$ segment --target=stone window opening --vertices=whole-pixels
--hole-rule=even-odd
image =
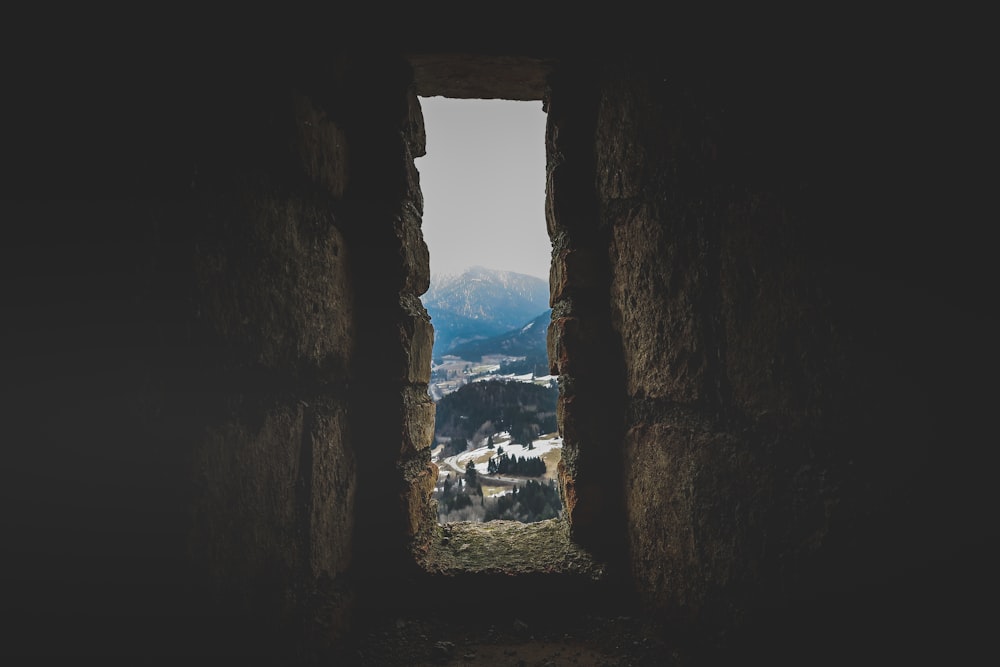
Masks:
[[[449,68],[456,63],[434,57],[413,58],[416,94],[421,97],[491,98],[541,101],[546,114],[545,221],[552,248],[549,273],[551,319],[546,336],[550,373],[559,377],[558,434],[564,439],[563,458],[558,467],[558,486],[562,507],[560,517],[528,524],[510,521],[432,523],[430,517],[437,517],[426,477],[421,479],[429,507],[423,513],[422,525],[415,527],[414,554],[420,567],[429,572],[446,574],[484,572],[511,574],[557,573],[597,580],[605,578],[608,562],[614,558],[616,529],[609,530],[608,516],[615,515],[608,500],[615,486],[600,478],[599,466],[607,454],[580,456],[584,448],[598,449],[594,436],[581,436],[581,429],[588,426],[587,419],[575,424],[576,415],[602,401],[602,392],[591,390],[596,386],[586,372],[574,377],[582,358],[607,341],[596,341],[591,331],[606,329],[608,322],[593,323],[593,308],[575,312],[572,302],[581,288],[589,290],[598,271],[593,268],[599,240],[591,235],[570,239],[558,222],[562,203],[553,196],[553,183],[569,184],[592,175],[566,166],[567,159],[577,157],[560,144],[558,127],[554,126],[544,65],[534,61],[525,67],[535,77],[527,92],[517,83],[533,79],[511,77],[512,63],[484,63],[474,76],[464,69],[457,75]],[[576,478],[579,469],[584,470],[583,484]],[[585,106],[580,116],[585,121],[590,119]],[[569,457],[565,447],[569,433]]]
[[[527,524],[558,517],[563,507],[556,476],[562,445],[556,422],[557,377],[549,373],[545,335],[551,320],[549,274],[552,245],[544,224],[545,114],[540,101],[459,99],[440,96],[420,98],[428,152],[416,159],[424,205],[423,235],[428,247],[432,278],[430,289],[423,296],[435,333],[429,394],[438,406],[432,456],[439,469],[434,495],[439,522],[514,520]],[[454,412],[463,398],[474,402],[469,415]],[[470,329],[478,319],[480,329]]]

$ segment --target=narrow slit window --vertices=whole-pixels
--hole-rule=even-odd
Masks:
[[[424,200],[423,233],[430,252],[431,287],[422,297],[435,332],[429,392],[437,407],[432,459],[441,470],[433,496],[437,504],[439,522],[509,520],[529,523],[563,516],[556,472],[563,448],[556,421],[558,378],[549,374],[545,337],[550,320],[548,274],[552,251],[545,224],[545,115],[541,101],[420,97],[427,139],[426,155],[416,160]]]

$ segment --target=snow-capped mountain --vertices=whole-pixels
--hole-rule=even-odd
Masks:
[[[430,288],[421,299],[430,316],[435,330],[434,358],[448,353],[452,348],[464,342],[493,337],[523,326],[548,309],[549,291],[547,281],[525,274],[474,267],[457,276],[432,276]]]

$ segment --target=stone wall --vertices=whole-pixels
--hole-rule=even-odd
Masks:
[[[558,420],[564,441],[559,470],[560,487],[573,538],[607,562],[621,562],[624,546],[620,443],[622,435],[621,346],[611,326],[608,289],[610,271],[607,229],[600,224],[597,194],[594,187],[593,129],[597,112],[597,89],[592,80],[592,71],[583,64],[567,63],[552,75],[545,106],[547,112],[546,145],[547,158],[546,219],[553,250],[549,281],[552,318],[548,333],[548,355],[552,373],[559,374]]]
[[[212,40],[204,49],[109,49],[87,59],[48,58],[44,77],[25,69],[8,82],[15,139],[4,144],[11,170],[3,184],[3,375],[3,645],[10,653],[240,653],[274,664],[318,657],[343,637],[354,609],[418,603],[406,594],[438,585],[411,557],[437,526],[428,500],[436,473],[429,459],[434,407],[426,393],[433,330],[419,299],[430,280],[415,159],[425,148],[412,68],[391,51],[347,53],[319,40],[308,49],[276,49],[266,41],[222,49]],[[621,584],[675,623],[760,633],[760,641],[889,635],[978,625],[961,591],[986,599],[996,529],[990,513],[990,469],[982,463],[995,357],[987,271],[991,252],[944,177],[926,178],[941,162],[916,96],[895,103],[883,82],[903,75],[840,61],[819,69],[739,60],[685,66],[655,51],[602,54],[585,49],[573,57],[478,58],[472,72],[527,97],[547,85],[547,223],[552,240],[550,361],[560,378],[559,419],[565,442],[560,474],[573,540],[605,562]],[[439,71],[446,90],[483,91],[460,80],[468,62],[427,55],[417,73]]]
[[[930,214],[903,192],[925,178],[909,160],[912,125],[903,102],[869,87],[872,63],[839,62],[828,70],[799,68],[794,63],[746,62],[685,70],[666,61],[623,57],[594,65],[594,102],[554,86],[552,107],[576,101],[575,112],[593,119],[591,127],[571,128],[580,143],[592,131],[593,171],[578,178],[595,186],[596,214],[585,204],[555,212],[566,228],[585,219],[606,255],[561,255],[567,269],[555,285],[593,279],[592,294],[608,288],[612,333],[589,334],[581,322],[579,354],[573,352],[568,319],[556,322],[571,357],[560,366],[605,365],[620,354],[623,411],[622,463],[629,560],[635,586],[649,605],[675,620],[746,630],[745,641],[790,643],[787,632],[814,639],[845,633],[898,637],[915,627],[954,628],[962,622],[940,611],[961,602],[938,578],[938,567],[977,561],[985,544],[982,477],[946,452],[968,452],[983,429],[983,417],[957,405],[948,386],[982,387],[978,374],[937,355],[972,342],[983,351],[982,321],[968,299],[979,290],[979,266],[953,261],[958,239],[934,239],[912,223]],[[868,114],[852,106],[852,95],[866,95],[891,109]],[[920,257],[932,257],[949,271],[928,276]],[[550,203],[559,206],[565,195],[550,180]],[[871,600],[892,612],[890,621],[870,611]],[[620,407],[612,398],[604,414],[613,420]],[[606,425],[584,430],[613,439]],[[922,578],[927,587],[921,596],[911,588]],[[881,125],[882,115],[898,119],[895,126]],[[945,541],[925,539],[943,528]],[[558,119],[554,131],[570,142]],[[573,193],[589,200],[589,187]]]
[[[433,437],[434,407],[428,392],[433,331],[430,319],[419,298],[428,288],[430,278],[429,255],[420,230],[423,205],[414,159],[425,153],[423,121],[409,64],[401,57],[367,58],[356,82],[365,100],[364,114],[357,119],[359,155],[353,166],[352,208],[358,224],[350,232],[359,250],[353,273],[363,296],[358,303],[358,320],[361,331],[354,359],[356,371],[354,418],[364,428],[356,434],[361,484],[358,499],[359,520],[356,550],[356,577],[365,591],[359,604],[393,604],[417,570],[410,548],[438,525],[429,500],[438,474],[429,457]]]
[[[253,656],[279,664],[322,651],[345,630],[355,591],[347,576],[353,557],[359,458],[354,443],[367,424],[354,418],[357,382],[367,370],[356,363],[363,314],[355,265],[372,260],[357,231],[364,195],[353,192],[352,163],[363,165],[364,98],[334,94],[351,83],[352,68],[341,60],[311,69],[249,50],[230,60],[196,51],[185,57],[168,51],[143,59],[140,79],[121,60],[69,62],[22,87],[16,117],[23,132],[10,155],[22,171],[5,185],[4,219],[20,221],[4,246],[4,400],[10,456],[4,466],[4,652],[176,655],[212,652]]]

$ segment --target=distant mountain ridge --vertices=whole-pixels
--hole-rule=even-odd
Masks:
[[[450,353],[470,361],[478,361],[482,356],[492,354],[502,354],[512,356],[521,356],[534,363],[545,363],[547,358],[547,332],[551,319],[551,309],[546,309],[543,313],[521,326],[497,336],[465,342],[454,346]]]
[[[523,326],[548,308],[549,292],[547,281],[533,276],[513,272],[474,267],[457,276],[432,276],[430,288],[420,299],[430,315],[435,332],[433,355],[436,360],[462,343],[500,335]]]

